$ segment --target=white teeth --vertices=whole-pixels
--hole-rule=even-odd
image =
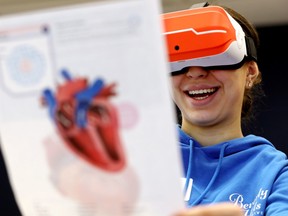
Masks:
[[[201,100],[208,98],[210,96],[206,95],[208,96],[198,97],[197,97],[194,99]]]
[[[215,91],[217,89],[213,88],[209,88],[211,89],[207,89],[195,90],[189,91],[187,92],[191,95],[202,94],[207,93],[211,93]]]

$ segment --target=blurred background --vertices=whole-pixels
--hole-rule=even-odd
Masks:
[[[230,7],[234,9],[238,12],[243,15],[255,25],[260,26],[283,25],[287,25],[288,21],[288,11],[287,0],[272,0],[274,1],[268,0],[217,0],[211,1],[208,0],[209,3],[216,4],[224,5]],[[186,9],[197,3],[204,2],[200,0],[162,0],[163,10],[164,12],[168,12],[178,10]]]
[[[255,25],[259,33],[261,43],[258,54],[259,63],[259,67],[263,75],[263,85],[266,96],[260,106],[254,124],[250,126],[249,130],[245,128],[245,133],[253,133],[257,135],[263,136],[272,142],[276,148],[288,154],[288,59],[288,44],[287,40],[288,32],[288,11],[287,0],[217,0],[208,2],[223,5],[230,7],[242,14],[251,22]],[[65,5],[93,1],[91,0],[0,0],[0,18],[5,15],[42,9]],[[16,204],[10,184],[2,154],[0,151],[0,215],[7,216],[21,216],[18,208]],[[192,6],[193,4],[203,2],[200,0],[161,0],[160,3],[164,12],[186,9]]]
[[[217,4],[221,4],[232,8],[238,11],[256,25],[261,26],[286,25],[288,22],[287,4],[287,0],[223,0],[208,0],[208,2]],[[26,11],[31,11],[36,9],[40,9],[64,5],[87,2],[92,2],[93,0],[27,0],[0,0],[0,15],[2,15]],[[197,3],[204,2],[200,0],[159,0],[164,12],[170,12],[172,11],[186,9]],[[94,0],[100,2],[106,0]]]

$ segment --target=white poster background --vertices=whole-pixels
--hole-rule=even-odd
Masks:
[[[1,17],[0,26],[0,126],[1,145],[13,191],[23,216],[86,216],[111,215],[116,216],[169,215],[184,207],[180,183],[181,165],[176,133],[174,112],[169,93],[169,84],[164,44],[161,33],[162,29],[159,17],[160,11],[159,2],[155,0],[123,1],[92,3],[69,7],[53,9],[31,13]],[[119,125],[118,131],[126,162],[125,167],[117,172],[108,172],[88,162],[67,148],[56,129],[55,123],[49,115],[48,107],[41,105],[41,99],[44,89],[48,88],[55,93],[58,86],[66,81],[59,75],[62,69],[68,70],[73,78],[84,77],[91,83],[101,77],[107,84],[116,82],[116,96],[110,98],[110,103],[118,109]]]

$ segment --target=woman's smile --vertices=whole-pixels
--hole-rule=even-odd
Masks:
[[[220,88],[216,87],[212,87],[214,88],[207,88],[195,90],[191,90],[185,91],[185,94],[195,100],[204,100],[206,99],[215,93]]]

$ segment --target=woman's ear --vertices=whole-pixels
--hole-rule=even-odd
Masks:
[[[256,81],[257,83],[257,77],[258,77],[260,72],[259,71],[258,65],[255,61],[251,61],[247,63],[247,69],[246,80],[246,84],[247,88],[251,88]]]

